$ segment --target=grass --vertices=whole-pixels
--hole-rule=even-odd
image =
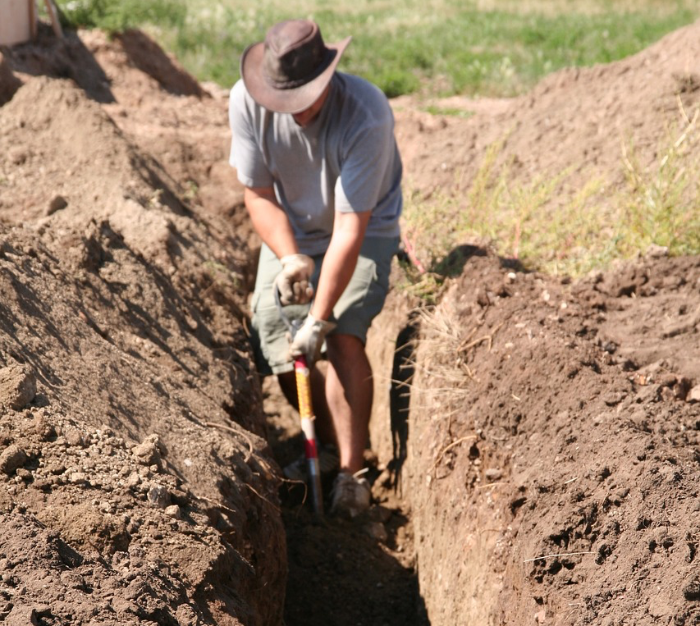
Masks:
[[[251,3],[243,0],[224,0],[215,4],[209,0],[58,0],[64,16],[69,23],[119,30],[132,26],[144,28],[172,52],[199,80],[212,80],[228,88],[238,77],[238,60],[246,45],[263,39],[268,26],[279,20],[295,17],[311,17],[320,24],[326,40],[334,41],[353,34],[353,41],[341,63],[342,70],[361,75],[379,85],[389,97],[403,94],[508,96],[524,92],[546,74],[562,67],[610,62],[640,50],[669,32],[700,17],[700,0],[642,0],[638,2],[594,0],[583,2],[560,0],[520,2],[501,0],[488,2],[472,0],[401,0],[358,0],[351,2],[320,0]]]
[[[435,115],[449,117],[466,118],[470,117],[475,113],[460,108],[446,107],[433,104],[429,104],[421,108],[426,112]]]
[[[632,151],[625,149],[623,155],[627,178],[627,189],[619,201],[626,228],[618,233],[618,246],[624,254],[628,255],[639,249],[645,249],[653,245],[668,248],[671,254],[696,254],[700,253],[700,162],[700,134],[698,123],[700,109],[696,109],[692,119],[685,117],[685,125],[678,131],[671,131],[668,146],[660,152],[661,158],[653,168],[642,168]]]

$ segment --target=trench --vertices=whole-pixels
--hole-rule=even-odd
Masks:
[[[385,421],[391,429],[366,455],[367,476],[372,486],[372,505],[369,511],[351,521],[326,514],[321,518],[313,514],[309,501],[304,502],[304,486],[283,483],[280,492],[283,518],[287,539],[288,577],[284,614],[286,626],[424,626],[430,624],[420,591],[415,558],[413,529],[409,505],[401,492],[401,469],[406,459],[408,399],[402,379],[411,375],[403,363],[408,356],[405,349],[396,351],[395,361],[387,366],[394,381],[386,397],[378,402],[374,413],[389,410],[392,415]],[[274,379],[266,379],[263,385],[264,407],[268,422],[269,440],[276,460],[282,466],[298,457],[303,447],[297,412],[287,404]],[[407,336],[416,329],[409,324],[398,337],[395,345],[408,346]],[[324,507],[329,507],[332,477],[323,481]]]

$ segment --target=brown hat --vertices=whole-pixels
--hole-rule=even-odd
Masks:
[[[341,56],[351,39],[347,38],[337,44],[325,45],[318,24],[309,20],[291,20],[278,23],[268,30],[264,42],[253,44],[245,50],[241,59],[241,74],[247,90],[256,102],[268,110],[283,113],[297,113],[308,108],[319,98],[330,81]]]

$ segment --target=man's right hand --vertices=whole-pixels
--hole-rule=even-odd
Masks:
[[[313,288],[310,283],[314,268],[314,262],[312,258],[306,255],[300,253],[285,256],[280,259],[283,268],[274,281],[274,289],[279,291],[281,304],[285,306],[293,304],[305,304],[311,301],[313,294]]]
[[[309,360],[309,365],[311,365],[319,359],[321,351],[326,335],[331,331],[336,328],[336,323],[323,320],[318,320],[309,314],[302,325],[296,333],[291,344],[289,353],[292,358],[302,355],[306,356]]]

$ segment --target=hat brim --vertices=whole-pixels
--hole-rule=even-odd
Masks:
[[[264,43],[260,42],[249,46],[242,55],[240,70],[246,88],[255,101],[264,108],[279,113],[298,113],[310,107],[319,98],[330,81],[344,51],[351,40],[351,36],[338,43],[325,45],[333,53],[333,57],[328,66],[317,76],[310,81],[298,87],[286,89],[276,89],[264,79],[263,69]]]

